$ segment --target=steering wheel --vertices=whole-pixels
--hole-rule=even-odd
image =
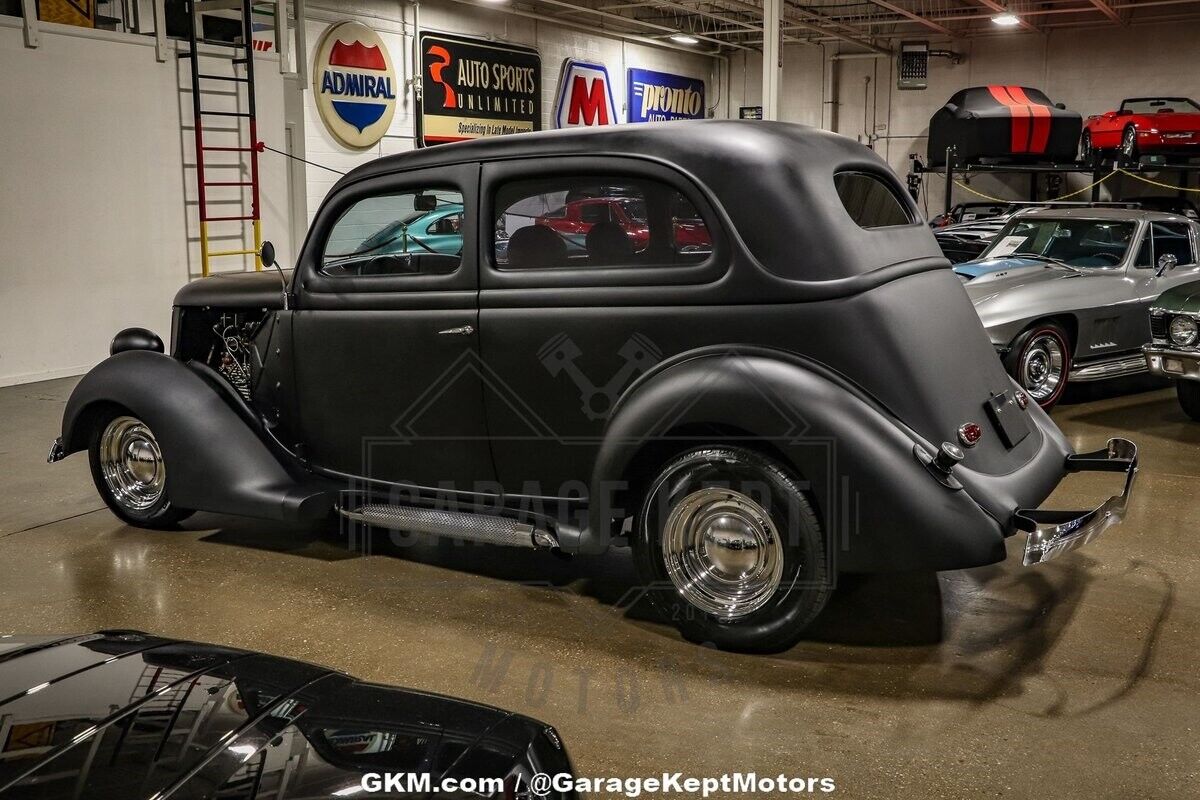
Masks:
[[[1107,260],[1110,265],[1116,265],[1122,262],[1122,257],[1109,252],[1102,251],[1100,252],[1093,253],[1091,257],[1104,260]]]

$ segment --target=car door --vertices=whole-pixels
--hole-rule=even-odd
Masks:
[[[305,456],[317,467],[372,480],[471,491],[494,478],[487,440],[479,371],[476,243],[474,226],[464,225],[460,245],[437,252],[424,241],[425,222],[411,230],[396,220],[419,222],[422,214],[450,204],[462,204],[469,218],[476,207],[478,165],[465,165],[376,177],[346,186],[325,203],[315,220],[298,267],[299,283],[293,322],[297,407]],[[381,239],[377,233],[389,226],[393,229]]]
[[[1200,267],[1197,256],[1199,227],[1192,221],[1156,221],[1146,224],[1142,242],[1130,274],[1133,278],[1137,302],[1122,323],[1122,344],[1130,348],[1142,346],[1150,341],[1148,309],[1161,294],[1177,285],[1194,281],[1200,274]],[[1159,264],[1161,257],[1172,254],[1178,263],[1170,269],[1161,270]]]
[[[529,162],[503,162],[484,165],[479,241],[495,241],[494,247],[481,246],[480,339],[488,382],[484,391],[498,480],[507,493],[553,497],[578,497],[586,488],[612,405],[631,383],[660,360],[690,348],[740,336],[718,321],[702,324],[701,313],[724,318],[729,294],[715,281],[728,270],[730,254],[724,237],[709,233],[715,247],[701,250],[676,246],[672,213],[680,192],[698,211],[697,223],[719,231],[712,209],[686,180],[666,167],[632,159],[579,157]],[[649,242],[641,247],[608,214],[610,203],[596,196],[646,197],[651,205]],[[545,210],[565,205],[582,208],[581,223],[594,213],[604,215],[587,223],[602,236],[565,233]],[[691,303],[678,302],[690,292],[696,295]],[[567,203],[569,196],[595,198]]]

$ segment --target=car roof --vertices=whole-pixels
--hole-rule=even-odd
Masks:
[[[737,236],[759,263],[780,277],[803,282],[825,282],[849,278],[903,264],[916,270],[919,263],[945,260],[903,183],[877,153],[848,137],[800,124],[752,120],[701,120],[619,125],[523,133],[424,148],[377,159],[360,166],[341,178],[330,191],[327,202],[350,184],[405,171],[502,160],[528,159],[560,166],[567,177],[573,168],[564,158],[634,158],[666,166],[691,179],[710,203],[726,214]],[[844,172],[866,173],[887,186],[913,223],[878,229],[862,229],[850,217],[834,185],[834,174]]]
[[[1140,209],[1118,208],[1088,207],[1072,208],[1052,207],[1023,209],[1017,213],[1023,219],[1033,217],[1040,218],[1089,219],[1110,221],[1137,221],[1142,220],[1154,222],[1191,222],[1188,218],[1182,215],[1173,213]]]

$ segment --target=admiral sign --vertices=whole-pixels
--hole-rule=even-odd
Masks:
[[[602,64],[566,59],[561,70],[558,93],[554,111],[554,119],[556,128],[595,126],[615,124],[619,121],[613,97],[611,83],[606,67]]]
[[[674,74],[631,68],[628,72],[628,121],[632,123],[639,122],[676,120],[681,119],[703,119],[705,115],[705,84],[702,80]]]
[[[421,33],[419,46],[422,57],[422,88],[418,136],[420,145],[428,145],[540,130],[541,57],[531,48],[439,34]]]
[[[366,148],[378,142],[390,126],[395,112],[397,82],[391,59],[383,42],[373,30],[357,22],[344,22],[330,27],[323,36],[317,50],[313,75],[313,86],[317,111],[329,132],[344,145],[353,148]]]

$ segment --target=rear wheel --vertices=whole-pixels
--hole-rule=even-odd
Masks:
[[[1066,386],[1071,365],[1071,353],[1070,338],[1062,326],[1054,322],[1041,322],[1028,329],[1017,338],[1006,359],[1005,365],[1012,376],[1030,396],[1045,410],[1050,410],[1060,399]]]
[[[1200,382],[1185,380],[1176,380],[1177,396],[1179,403],[1185,413],[1193,420],[1200,421]]]
[[[169,500],[166,489],[166,467],[160,446],[147,424],[124,412],[115,410],[100,419],[93,430],[89,446],[89,458],[94,482],[102,498],[114,514],[129,525],[150,528],[171,528],[194,512],[176,507]]]
[[[646,497],[634,529],[634,558],[651,602],[691,641],[715,645],[722,649],[757,652],[782,650],[792,645],[825,606],[832,588],[823,533],[805,493],[783,467],[752,451],[728,446],[694,450],[671,461],[658,475]]]

